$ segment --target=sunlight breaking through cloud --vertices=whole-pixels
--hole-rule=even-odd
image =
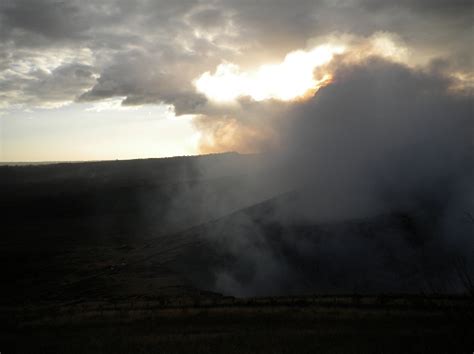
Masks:
[[[198,91],[206,95],[209,99],[220,102],[231,102],[242,96],[249,96],[257,101],[272,99],[287,101],[301,98],[315,92],[322,85],[330,79],[330,74],[325,74],[318,78],[314,74],[315,69],[330,62],[335,54],[342,54],[345,50],[344,46],[321,45],[309,51],[301,50],[290,52],[281,63],[262,65],[254,71],[248,72],[241,71],[238,65],[230,63],[224,63],[219,65],[214,73],[206,72],[195,81],[195,85]]]

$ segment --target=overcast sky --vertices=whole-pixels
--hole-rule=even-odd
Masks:
[[[450,80],[445,89],[456,95],[472,97],[473,69],[474,8],[472,0],[409,0],[389,1],[367,0],[238,0],[191,1],[187,0],[98,0],[4,0],[0,5],[0,161],[88,160],[170,156],[229,150],[254,153],[274,143],[275,132],[268,119],[287,111],[288,98],[282,99],[275,90],[260,97],[249,86],[264,89],[266,77],[255,73],[264,65],[285,63],[286,54],[299,50],[307,54],[322,44],[332,48],[324,70],[331,79],[337,61],[331,57],[342,54],[335,49],[338,45],[353,61],[370,54],[381,56],[413,70],[435,73]],[[284,72],[285,76],[274,84],[289,87],[304,79],[291,71],[294,66],[284,65],[276,73]],[[232,102],[218,102],[216,93],[236,92]],[[211,93],[209,85],[200,89],[196,83],[203,75],[216,85]],[[328,78],[323,85],[332,85]]]

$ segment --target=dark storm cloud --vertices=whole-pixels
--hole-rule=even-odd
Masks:
[[[20,0],[18,1],[5,1],[0,7],[0,18],[2,21],[2,37],[7,40],[9,39],[17,42],[21,45],[30,45],[35,46],[35,42],[44,43],[44,39],[54,40],[77,39],[84,37],[84,33],[89,29],[92,23],[90,23],[86,13],[81,10],[79,4],[72,2],[52,0],[37,1],[31,0]]]
[[[444,15],[448,12],[456,13],[456,15],[462,15],[473,16],[465,11],[473,8],[472,1],[468,0],[404,0],[395,2],[391,2],[372,0],[362,0],[360,4],[374,10],[379,10],[389,8],[405,8],[413,10],[419,10],[427,12],[438,12],[442,15]]]
[[[474,5],[473,1],[457,0],[453,1],[443,0],[431,1],[427,0],[386,2],[371,0],[362,0],[361,4],[373,18],[379,20],[379,26],[383,26],[385,30],[396,32],[402,35],[407,42],[423,51],[433,51],[442,56],[449,57],[451,61],[464,70],[471,71],[474,64],[474,60],[470,43],[474,34]]]
[[[48,102],[60,102],[68,100],[74,100],[78,92],[80,92],[89,87],[95,80],[93,69],[91,66],[80,64],[67,64],[56,68],[50,73],[38,71],[36,74],[37,80],[27,88],[26,93],[32,96],[36,95]]]
[[[83,92],[91,86],[96,80],[94,69],[90,66],[78,63],[63,64],[51,71],[47,71],[40,69],[32,70],[26,75],[18,75],[11,73],[4,76],[0,84],[0,97],[17,104],[32,104],[43,107],[54,107],[62,105],[67,102],[74,101],[77,97],[78,93]]]
[[[31,63],[37,59],[52,56],[58,59],[58,66],[74,63],[93,66],[100,78],[81,99],[94,100],[118,96],[127,98],[126,104],[163,103],[176,105],[176,112],[192,113],[201,107],[203,98],[195,94],[191,81],[203,72],[214,69],[222,60],[249,65],[279,59],[289,51],[305,47],[310,38],[321,38],[334,32],[368,36],[377,31],[388,31],[397,33],[409,44],[419,48],[420,52],[444,57],[457,70],[472,70],[472,52],[469,47],[472,34],[472,3],[468,1],[424,1],[382,2],[368,0],[328,1],[234,1],[228,0],[204,1],[139,1],[109,0],[98,3],[94,1],[12,0],[0,4],[1,52],[14,54],[10,57],[0,56],[0,67],[3,71],[2,82],[7,69],[15,71],[19,60],[30,65],[32,73],[35,69],[52,70]],[[90,50],[90,60],[68,59],[61,60],[61,50]],[[126,59],[136,51],[142,52],[149,62]],[[15,96],[11,91],[7,96]]]
[[[131,51],[125,55],[116,57],[116,62],[106,67],[101,74],[94,86],[80,97],[80,101],[94,101],[117,96],[127,98],[123,101],[124,105],[156,104],[163,103],[174,105],[177,114],[193,111],[199,106],[206,102],[205,97],[195,91],[191,82],[185,80],[176,72],[160,65],[163,56]],[[189,60],[181,58],[182,65]]]
[[[217,28],[225,26],[224,19],[225,21],[225,14],[223,14],[221,10],[214,8],[206,8],[196,12],[189,17],[190,23],[202,28]]]

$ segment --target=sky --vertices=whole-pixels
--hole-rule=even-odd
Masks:
[[[146,158],[228,151],[260,152],[275,148],[293,136],[286,133],[299,128],[287,124],[296,113],[307,110],[318,95],[340,97],[331,109],[349,100],[370,82],[383,88],[397,82],[414,87],[412,97],[423,97],[436,91],[437,102],[445,102],[443,114],[447,117],[458,111],[462,117],[472,116],[474,6],[472,0],[412,0],[388,1],[366,0],[299,0],[287,1],[223,0],[183,1],[157,0],[65,0],[5,0],[0,3],[0,161],[65,161]],[[381,89],[359,98],[359,102],[375,108],[378,102],[388,102],[378,91],[392,95],[394,91]],[[411,116],[421,112],[419,108],[401,104]],[[426,100],[425,112],[434,107],[434,101]],[[314,111],[321,111],[327,105],[321,104]],[[344,95],[345,87],[354,90]],[[398,107],[389,103],[390,108],[396,111]],[[410,100],[401,94],[399,100]],[[401,132],[409,137],[411,130]]]

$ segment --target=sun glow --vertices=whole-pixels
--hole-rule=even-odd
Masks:
[[[272,99],[287,101],[303,98],[316,92],[318,88],[327,83],[331,78],[329,74],[322,75],[317,79],[314,74],[315,69],[330,62],[335,55],[343,53],[345,48],[341,46],[321,45],[309,51],[298,50],[288,54],[280,64],[269,64],[261,66],[253,72],[242,72],[237,64],[227,63],[220,64],[214,74],[207,72],[203,74],[194,82],[197,90],[213,101],[222,102],[231,102],[240,97],[248,96],[257,101]]]

